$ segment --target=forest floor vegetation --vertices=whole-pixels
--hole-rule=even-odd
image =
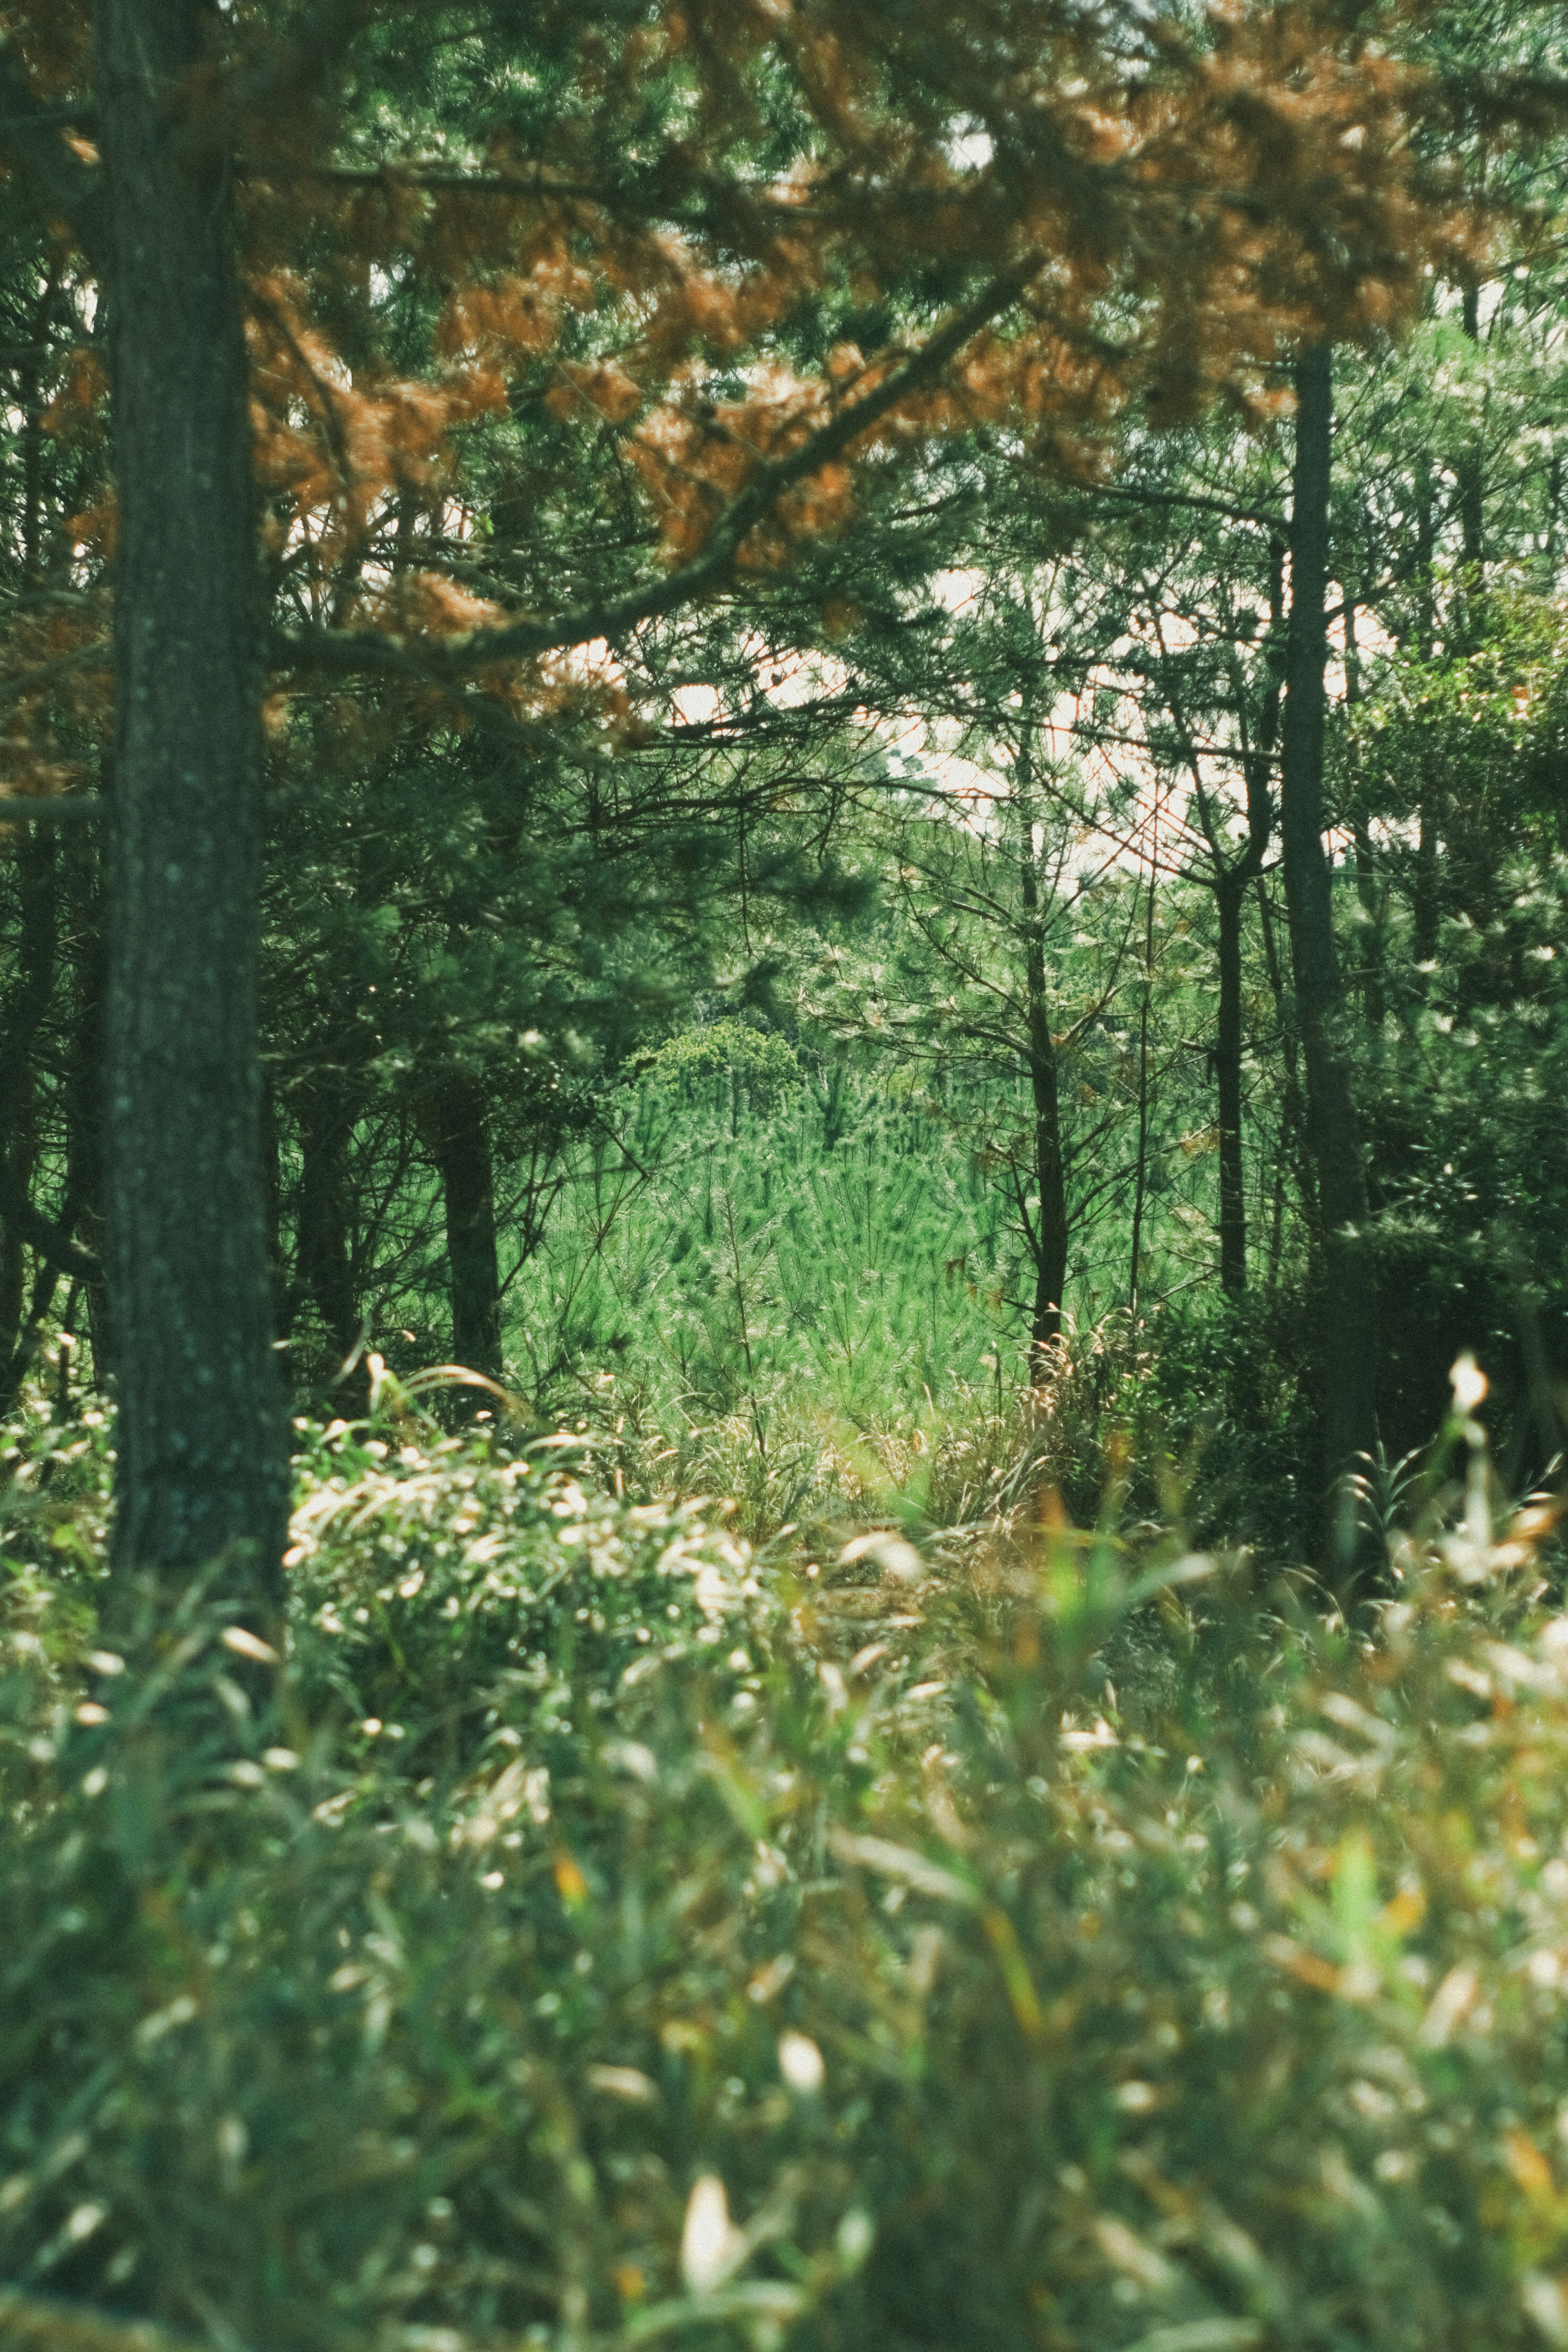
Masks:
[[[1503,1507],[1479,1430],[1458,1405],[1423,1484],[1378,1521],[1379,1570],[1348,1625],[1308,1579],[1187,1536],[1139,1496],[1163,1479],[1125,1439],[1101,1451],[1099,1502],[1075,1525],[1042,1423],[865,1441],[822,1472],[815,1517],[793,1528],[637,1488],[631,1456],[430,1418],[428,1402],[382,1374],[370,1420],[301,1429],[288,1620],[262,1639],[213,1570],[170,1596],[110,1581],[101,1564],[111,1431],[101,1414],[59,1428],[36,1405],[6,1432],[0,1550],[0,2334],[18,2342],[263,2352],[487,2352],[501,2346],[1049,2352],[1458,2352],[1568,2344],[1568,1642],[1548,1506]]]

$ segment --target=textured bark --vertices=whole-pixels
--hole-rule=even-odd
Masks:
[[[1436,780],[1424,775],[1418,811],[1418,835],[1413,895],[1413,952],[1417,964],[1435,961],[1438,933],[1438,875],[1437,863],[1439,816]],[[1436,618],[1433,569],[1436,558],[1436,528],[1433,485],[1429,469],[1424,462],[1417,480],[1417,570],[1420,601],[1420,622],[1417,650],[1423,663],[1432,660],[1435,646]]]
[[[1247,1232],[1242,1115],[1242,1064],[1244,1035],[1242,982],[1242,919],[1247,892],[1261,876],[1275,821],[1270,791],[1270,765],[1279,737],[1281,699],[1280,675],[1270,652],[1268,673],[1252,740],[1247,746],[1244,763],[1248,835],[1240,857],[1228,866],[1224,863],[1216,833],[1209,836],[1216,867],[1215,894],[1218,931],[1218,1000],[1216,1022],[1215,1063],[1219,1138],[1221,1282],[1228,1297],[1240,1297],[1247,1286]],[[1278,645],[1284,625],[1284,548],[1278,541],[1270,548],[1270,648]]]
[[[1281,1066],[1282,1151],[1288,1153],[1296,1180],[1303,1217],[1314,1246],[1321,1244],[1321,1226],[1315,1174],[1309,1143],[1307,1113],[1301,1087],[1300,1035],[1294,995],[1286,987],[1277,942],[1267,880],[1259,876],[1257,887],[1265,962],[1281,1034]]]
[[[58,899],[56,844],[41,827],[37,836],[25,840],[17,859],[19,908],[18,979],[0,1018],[0,1161],[6,1180],[0,1186],[0,1366],[9,1366],[21,1340],[26,1295],[25,1242],[21,1204],[31,1200],[35,1144],[31,1057],[34,1040],[52,993],[57,950]]]
[[[268,1604],[279,1592],[289,1494],[287,1423],[272,1339],[260,1160],[257,985],[261,833],[263,632],[231,173],[186,104],[217,15],[205,0],[98,0],[99,133],[106,178],[104,298],[108,303],[119,536],[115,579],[116,719],[107,1010],[106,1247],[120,1410],[115,1564],[179,1570],[223,1554],[244,1564],[254,1601]]]
[[[1323,775],[1327,634],[1325,625],[1332,418],[1331,363],[1326,346],[1305,351],[1297,366],[1298,411],[1293,488],[1291,615],[1281,766],[1281,842],[1294,986],[1305,1066],[1308,1139],[1316,1175],[1322,1231],[1321,1332],[1323,1410],[1329,1474],[1337,1474],[1355,1453],[1372,1448],[1375,1435],[1376,1321],[1373,1267],[1363,1240],[1367,1205],[1344,1039],[1342,994],[1332,919],[1331,871],[1323,847]]]
[[[449,1274],[453,1361],[498,1380],[501,1373],[500,1299],[491,1151],[482,1097],[475,1081],[454,1078],[443,1088],[436,1108],[436,1157],[444,1193]]]
[[[1218,929],[1218,998],[1215,1046],[1220,1203],[1219,1223],[1221,1286],[1228,1297],[1240,1297],[1247,1286],[1247,1239],[1242,1123],[1242,908],[1251,876],[1240,866],[1217,877],[1215,887]]]
[[[1153,947],[1158,862],[1157,813],[1152,841],[1145,915],[1144,953],[1139,1027],[1137,1138],[1130,1258],[1129,1318],[1135,1326],[1138,1320],[1142,1238],[1148,1184],[1150,1092],[1149,1080],[1149,1031],[1153,973]]]
[[[66,929],[80,942],[65,1094],[67,1144],[66,1197],[61,1214],[90,1255],[91,1266],[72,1278],[83,1280],[95,1380],[101,1385],[111,1365],[110,1318],[103,1268],[105,1115],[105,1022],[108,979],[105,889],[100,851],[89,840],[77,840],[67,845],[65,859]]]

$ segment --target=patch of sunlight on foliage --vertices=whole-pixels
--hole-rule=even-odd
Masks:
[[[0,2333],[130,2352],[132,2319],[231,2352],[626,2352],[647,2343],[712,2352],[1205,2352],[1207,2347],[1496,2352],[1568,2341],[1568,1631],[1546,1570],[1550,1510],[1504,1512],[1458,1420],[1409,1520],[1385,1521],[1380,1591],[1349,1629],[1300,1578],[1263,1578],[1246,1555],[1198,1554],[1134,1509],[1137,1466],[1118,1456],[1095,1527],[1075,1528],[1036,1467],[959,1550],[899,1519],[817,1559],[757,1552],[689,1509],[599,1492],[573,1452],[438,1430],[386,1382],[375,1422],[304,1432],[289,1618],[267,1639],[236,1623],[220,1566],[172,1596],[109,1591],[97,1562],[108,1430],[14,1430],[0,1550]]]
[[[776,1108],[790,1089],[800,1087],[805,1078],[798,1056],[788,1040],[776,1031],[762,1030],[732,1015],[673,1035],[649,1058],[648,1077],[656,1087],[673,1087],[687,1094],[717,1076],[731,1078],[752,1108],[764,1111]]]

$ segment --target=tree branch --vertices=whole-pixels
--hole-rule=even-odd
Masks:
[[[75,1243],[62,1227],[36,1208],[24,1187],[16,1182],[6,1161],[0,1157],[0,1218],[38,1255],[69,1277],[97,1286],[103,1279],[100,1260]]]
[[[521,621],[411,645],[385,632],[310,629],[275,635],[272,658],[278,667],[337,675],[380,675],[427,686],[462,677],[497,663],[529,659],[599,638],[616,642],[638,625],[727,585],[745,540],[787,490],[843,454],[856,438],[942,370],[973,336],[1016,302],[1037,263],[1032,255],[963,308],[869,394],[847,405],[785,457],[761,461],[750,480],[718,519],[701,554],[659,582],[550,621]]]

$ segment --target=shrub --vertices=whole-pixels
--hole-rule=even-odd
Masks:
[[[791,2347],[793,2352],[1014,2351],[1496,2352],[1568,2341],[1561,2156],[1568,2084],[1560,2003],[1568,1965],[1568,1625],[1543,1605],[1541,1512],[1489,1538],[1478,1478],[1455,1529],[1394,1542],[1391,1602],[1369,1635],[1312,1613],[1289,1579],[1259,1601],[1247,1563],[1185,1552],[1175,1534],[1080,1532],[1050,1509],[945,1572],[889,1535],[796,1582],[687,1515],[638,1511],[483,1434],[445,1439],[408,1425],[334,1432],[304,1465],[293,1616],[276,1664],[234,1630],[218,1570],[172,1602],[144,1589],[114,1597],[68,1548],[7,1570],[0,1727],[0,2266],[47,2339],[63,2305],[157,2321],[221,2345],[262,2347]]]
[[[678,1086],[685,1093],[716,1077],[730,1076],[743,1088],[753,1108],[763,1113],[777,1107],[790,1090],[804,1084],[804,1074],[793,1046],[782,1034],[755,1027],[732,1015],[671,1036],[650,1059],[649,1075],[656,1082]]]

